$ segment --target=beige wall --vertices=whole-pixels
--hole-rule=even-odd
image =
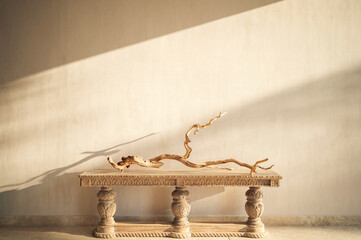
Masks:
[[[97,168],[110,168],[105,159],[109,155],[116,159],[124,155],[134,154],[150,157],[160,153],[183,153],[183,134],[192,123],[203,123],[221,111],[228,111],[228,115],[200,133],[190,145],[195,149],[191,156],[192,161],[214,160],[231,157],[251,163],[266,156],[284,178],[279,189],[264,189],[265,215],[361,215],[361,118],[361,1],[299,0],[273,1],[179,1],[0,1],[0,215],[96,215],[96,189],[80,189],[76,173]],[[244,214],[244,188],[191,188],[192,215],[233,215]],[[118,188],[118,215],[168,215],[172,188]],[[166,163],[165,168],[184,168],[178,162]]]

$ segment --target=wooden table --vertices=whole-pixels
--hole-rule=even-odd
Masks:
[[[122,173],[116,170],[96,170],[83,173],[79,175],[81,187],[102,187],[97,195],[99,202],[97,208],[100,216],[100,220],[93,233],[95,237],[103,238],[120,237],[169,237],[178,238],[199,237],[242,237],[261,238],[265,236],[265,229],[260,217],[262,215],[264,207],[262,200],[263,195],[260,189],[261,186],[278,187],[282,177],[273,171],[269,170],[268,171],[258,170],[258,173],[251,175],[246,170],[240,169],[231,171],[227,170],[212,169],[190,170],[147,170],[127,170]],[[187,200],[191,194],[185,188],[189,186],[221,186],[250,187],[246,194],[247,198],[245,209],[248,215],[248,221],[239,224],[221,223],[189,223],[188,218],[191,207]],[[124,222],[122,223],[116,223],[113,217],[116,210],[116,205],[115,200],[116,194],[112,188],[123,186],[174,186],[175,190],[172,193],[173,201],[171,205],[172,211],[174,215],[174,221],[171,223],[152,223],[154,224]]]

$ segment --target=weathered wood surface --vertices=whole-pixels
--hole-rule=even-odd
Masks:
[[[80,179],[80,185],[86,187],[97,187],[108,186],[112,187],[117,186],[263,186],[278,187],[282,177],[273,171],[271,170],[260,170],[251,176],[248,171],[242,169],[231,171],[215,169],[187,170],[174,170],[158,169],[156,170],[130,170],[122,172],[115,170],[96,170],[85,172],[79,175]]]

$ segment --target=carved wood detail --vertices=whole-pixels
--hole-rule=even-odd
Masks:
[[[101,238],[126,237],[170,237],[177,238],[200,237],[238,237],[261,238],[265,236],[264,225],[261,220],[261,216],[264,208],[262,201],[263,195],[260,189],[260,186],[278,187],[282,177],[273,171],[262,172],[256,173],[251,176],[247,173],[240,171],[233,172],[208,170],[196,171],[170,170],[159,170],[155,171],[147,170],[134,170],[121,174],[113,170],[93,170],[95,171],[86,172],[79,175],[81,186],[94,187],[100,186],[101,188],[97,195],[99,202],[97,208],[101,219],[93,232],[94,236]],[[224,227],[224,222],[214,227],[204,224],[200,227],[195,223],[189,223],[188,217],[191,207],[187,200],[190,195],[186,188],[188,186],[248,186],[250,187],[246,194],[247,200],[245,207],[248,217],[248,221],[236,227],[232,226]],[[171,208],[174,215],[174,219],[173,223],[159,224],[140,224],[140,227],[128,227],[127,223],[120,228],[120,223],[115,224],[113,216],[116,210],[115,198],[117,194],[112,190],[112,186],[175,186],[176,188],[172,193],[173,200]],[[204,231],[204,227],[210,229]]]
[[[257,173],[252,176],[247,174],[233,175],[210,175],[204,176],[200,175],[194,176],[183,176],[161,175],[157,176],[137,175],[131,176],[133,175],[97,175],[86,174],[80,175],[81,181],[81,186],[156,186],[265,186],[278,187],[281,178],[279,175],[257,176]]]
[[[188,200],[190,195],[189,191],[187,191],[185,187],[177,187],[175,188],[177,189],[172,192],[173,202],[171,206],[172,210],[173,213],[175,217],[173,223],[173,232],[171,232],[170,236],[174,238],[186,238],[191,236],[191,234],[189,230],[189,223],[188,218],[187,218],[190,212],[191,208],[191,205],[186,201]]]
[[[261,220],[261,216],[263,212],[264,208],[264,206],[262,202],[263,194],[260,189],[260,187],[250,187],[248,191],[246,192],[247,200],[245,207],[246,212],[249,216],[247,222],[247,231],[250,232],[263,233],[264,231],[264,225]]]
[[[99,200],[97,207],[98,212],[100,216],[100,220],[98,224],[98,226],[95,231],[96,233],[100,233],[113,234],[114,232],[114,226],[115,222],[113,217],[115,213],[116,209],[116,203],[114,202],[116,195],[116,193],[109,187],[101,187],[101,189],[98,193],[97,196]]]
[[[109,239],[107,238],[124,237],[163,237],[184,238],[188,238],[189,234],[176,233],[172,232],[118,232],[110,234],[94,232],[94,236],[98,238],[104,238]],[[258,238],[262,238],[266,236],[268,234],[262,233],[258,233],[238,232],[192,232],[190,237],[207,237],[205,238],[214,237],[239,237]]]

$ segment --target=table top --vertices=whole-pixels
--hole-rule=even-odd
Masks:
[[[123,172],[113,169],[111,170],[96,170],[85,172],[79,175],[80,181],[80,186],[89,187],[98,187],[107,186],[111,187],[118,186],[263,186],[278,187],[282,177],[274,171],[270,170],[265,171],[260,169],[251,176],[248,169],[236,169],[232,170],[210,169],[173,170],[163,169],[153,169],[129,170],[127,169]]]

